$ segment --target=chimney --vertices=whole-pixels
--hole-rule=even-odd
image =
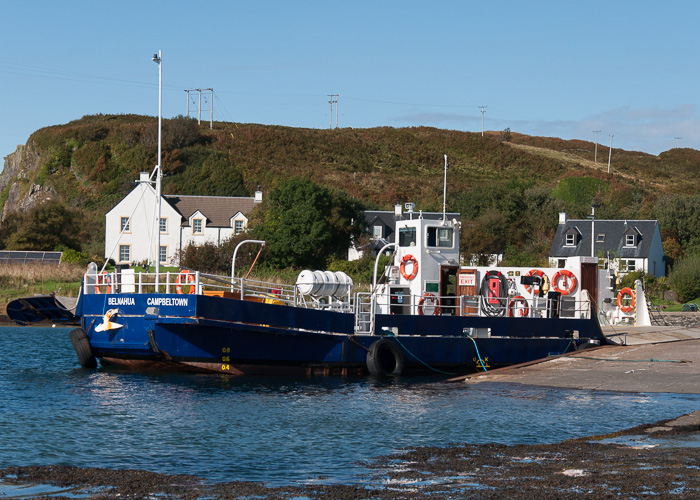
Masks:
[[[254,198],[254,202],[257,203],[261,203],[263,194],[261,190],[259,190],[259,189],[255,191]]]
[[[566,212],[560,212],[559,215],[559,224],[561,225],[566,224],[567,220],[567,216]]]

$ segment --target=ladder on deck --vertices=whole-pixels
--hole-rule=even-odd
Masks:
[[[372,294],[368,292],[360,292],[355,295],[355,324],[354,326],[355,334],[374,334],[375,326],[376,303]]]

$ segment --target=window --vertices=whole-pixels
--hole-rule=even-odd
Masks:
[[[243,232],[244,228],[244,225],[242,220],[236,220],[234,223],[234,230],[236,235],[237,235]]]
[[[161,218],[159,222],[160,226],[160,232],[163,233],[167,233],[168,231],[168,223],[167,218]]]
[[[159,249],[159,262],[162,263],[167,263],[167,246],[160,246]]]
[[[129,262],[130,260],[130,246],[128,245],[120,245],[119,248],[119,261],[122,262]]]
[[[599,233],[596,238],[596,242],[604,242],[605,240],[605,234],[603,233]]]
[[[126,233],[130,232],[130,222],[129,217],[121,217],[120,220],[120,231]]]
[[[625,246],[635,246],[635,235],[633,234],[627,234],[625,238]]]
[[[575,244],[575,234],[571,233],[567,233],[569,234],[566,234],[565,245],[568,246],[574,246]]]
[[[374,225],[372,229],[373,230],[372,233],[373,238],[377,239],[378,238],[382,238],[382,226],[378,225]]]
[[[427,227],[427,246],[430,247],[451,248],[453,245],[453,228],[437,227]]]
[[[200,219],[194,219],[193,222],[193,234],[200,234],[203,232],[202,229],[202,220]]]
[[[416,228],[399,228],[399,246],[403,247],[412,246],[416,246]]]
[[[634,259],[630,259],[626,260],[622,259],[620,262],[621,271],[626,272],[634,272],[636,269],[636,262]]]

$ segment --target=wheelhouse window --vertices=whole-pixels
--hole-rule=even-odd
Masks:
[[[571,233],[567,233],[569,234],[566,234],[565,243],[566,246],[574,246],[575,244],[575,234]]]
[[[636,242],[635,241],[635,235],[633,234],[627,234],[626,237],[625,242],[625,246],[635,246]]]
[[[453,245],[453,229],[444,227],[427,227],[427,247],[451,248]]]
[[[200,234],[203,232],[202,227],[202,220],[200,219],[194,219],[193,222],[193,234]]]
[[[120,245],[119,248],[119,261],[122,262],[129,262],[130,260],[130,246],[128,245]]]
[[[121,217],[120,220],[120,231],[126,233],[130,232],[130,222],[129,217]]]
[[[416,228],[411,228],[405,227],[407,228],[399,228],[399,246],[403,247],[414,246],[416,245],[417,237],[416,232]]]

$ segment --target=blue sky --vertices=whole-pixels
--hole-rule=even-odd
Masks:
[[[163,51],[163,117],[187,114],[186,88],[214,88],[214,120],[318,128],[329,128],[329,94],[339,94],[339,127],[426,126],[477,132],[481,130],[481,106],[485,106],[485,130],[510,130],[527,134],[594,141],[597,129],[599,142],[608,146],[613,133],[613,147],[659,154],[678,145],[700,149],[700,69],[697,22],[700,17],[700,2],[692,1],[477,1],[214,1],[210,2],[150,1],[0,1],[3,23],[0,33],[0,87],[3,102],[0,123],[0,156],[6,156],[39,128],[69,122],[90,113],[158,115],[158,70],[151,58],[159,49]],[[208,120],[210,103],[204,101],[202,116]]]

